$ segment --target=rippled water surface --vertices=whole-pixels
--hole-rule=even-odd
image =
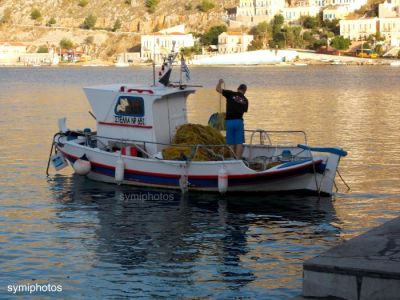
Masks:
[[[190,71],[195,82],[205,87],[189,98],[188,109],[190,122],[206,124],[210,114],[218,110],[219,98],[213,87],[219,78],[224,78],[229,89],[243,82],[247,84],[250,107],[245,120],[246,127],[273,130],[293,129],[306,131],[311,145],[339,145],[350,153],[341,163],[340,172],[352,189],[348,193],[342,181],[337,180],[338,192],[332,199],[300,196],[262,196],[230,195],[223,198],[217,195],[193,193],[184,196],[177,192],[142,189],[98,183],[73,175],[70,168],[46,178],[45,172],[52,136],[57,130],[57,119],[66,115],[70,128],[94,127],[95,123],[88,113],[89,107],[81,88],[87,85],[121,82],[135,82],[148,83],[152,81],[150,68],[115,69],[111,68],[0,68],[0,124],[1,132],[0,155],[0,298],[9,298],[8,285],[56,284],[62,286],[62,292],[48,293],[31,293],[32,297],[39,299],[46,297],[98,299],[102,298],[235,299],[288,299],[301,293],[302,263],[327,249],[397,216],[400,210],[400,92],[399,85],[400,69],[383,66],[306,66],[308,67],[194,68]],[[25,298],[29,293],[17,292]]]

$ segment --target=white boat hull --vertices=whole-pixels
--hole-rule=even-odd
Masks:
[[[182,178],[187,179],[188,189],[193,190],[212,192],[218,192],[218,174],[221,167],[225,168],[228,174],[228,192],[293,192],[304,191],[313,193],[332,194],[334,180],[340,156],[333,154],[317,156],[313,156],[313,160],[302,160],[295,162],[284,162],[280,165],[263,171],[256,171],[247,167],[243,160],[233,160],[202,162],[196,161],[188,162],[136,157],[121,155],[125,168],[123,181],[118,183],[115,177],[115,167],[120,154],[116,152],[109,152],[79,144],[75,141],[69,141],[65,138],[57,138],[57,149],[72,163],[85,154],[91,163],[91,170],[86,176],[93,180],[110,183],[173,189],[182,189]],[[289,149],[294,153],[301,153],[305,151],[295,147]]]

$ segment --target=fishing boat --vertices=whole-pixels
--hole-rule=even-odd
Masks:
[[[88,128],[80,130],[68,130],[65,117],[59,120],[59,131],[54,135],[47,168],[47,175],[51,161],[57,170],[71,164],[76,173],[97,181],[138,186],[196,191],[224,193],[248,192],[306,192],[317,194],[332,195],[335,182],[335,178],[341,157],[346,156],[347,152],[338,147],[313,147],[307,144],[307,135],[302,131],[269,131],[261,129],[245,130],[248,137],[242,158],[235,158],[228,145],[178,145],[190,148],[191,155],[184,155],[178,160],[164,159],[162,150],[170,146],[178,127],[188,123],[186,103],[189,95],[195,93],[198,86],[190,86],[181,82],[173,83],[169,80],[177,53],[172,51],[165,60],[157,82],[154,73],[152,85],[141,85],[126,83],[85,87],[84,91],[93,110],[92,114],[96,121],[96,132]],[[206,161],[193,160],[195,154],[203,149],[212,154],[213,159]],[[286,140],[289,135],[301,136],[301,143]],[[274,143],[275,135],[285,135],[285,142]]]

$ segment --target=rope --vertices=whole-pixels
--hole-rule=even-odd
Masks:
[[[55,143],[54,140],[57,135],[61,133],[57,133],[53,135],[51,149],[50,151],[47,165],[46,172],[47,178],[49,175],[49,170],[50,162],[54,147]]]
[[[350,187],[345,181],[341,175],[338,169],[336,171],[339,176],[339,178],[340,178],[347,188],[347,192],[350,191],[351,188]]]

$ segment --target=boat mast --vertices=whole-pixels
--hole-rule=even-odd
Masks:
[[[156,41],[154,33],[153,36],[153,60],[152,64],[153,70],[153,86],[157,85],[156,84],[155,63],[155,50],[156,46],[155,48]]]

